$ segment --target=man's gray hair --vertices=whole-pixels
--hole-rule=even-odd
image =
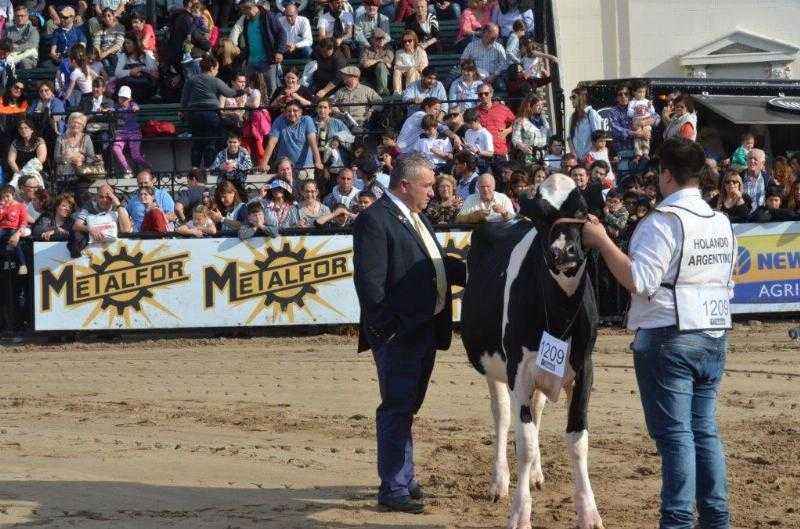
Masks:
[[[390,180],[390,189],[397,189],[402,180],[410,180],[417,177],[422,169],[434,170],[431,163],[424,155],[417,153],[412,153],[401,156],[395,161]]]

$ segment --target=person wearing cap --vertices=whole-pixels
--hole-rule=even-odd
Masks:
[[[271,92],[275,90],[278,84],[278,66],[282,63],[284,56],[288,49],[286,33],[280,23],[277,16],[266,7],[255,0],[243,0],[238,4],[242,15],[236,22],[231,30],[230,38],[234,43],[238,43],[241,37],[244,41],[243,52],[246,59],[248,73],[258,71],[267,74],[268,80],[268,87]]]
[[[253,202],[260,202],[267,220],[267,224],[274,224],[281,228],[292,228],[298,226],[299,220],[298,209],[294,207],[295,202],[293,196],[292,185],[280,178],[274,178],[268,185],[266,191],[266,196]]]
[[[337,117],[344,116],[345,123],[353,123],[358,127],[363,127],[375,110],[380,110],[382,101],[381,96],[370,87],[360,83],[360,69],[355,66],[346,66],[340,70],[343,84],[330,98],[331,103],[334,107],[334,113]]]
[[[355,173],[357,177],[354,181],[353,186],[360,191],[366,191],[372,193],[378,199],[384,194],[390,183],[390,177],[381,171],[382,167],[382,163],[373,155],[367,155],[356,161],[354,165]]]
[[[138,105],[132,101],[132,92],[129,86],[121,86],[118,92],[118,101],[114,108],[114,113],[118,119],[113,147],[113,152],[118,162],[123,169],[127,179],[133,175],[127,160],[124,155],[124,150],[127,145],[134,161],[141,167],[148,165],[141,152],[141,130],[134,114],[139,111]]]
[[[388,33],[380,28],[374,28],[369,38],[369,47],[362,48],[359,65],[365,77],[369,79],[373,82],[378,94],[382,96],[390,95],[389,82],[391,69],[394,61],[394,51],[386,44],[389,38]]]
[[[75,25],[75,10],[69,6],[64,6],[54,20],[59,20],[59,27],[54,30],[52,37],[52,43],[50,51],[50,57],[56,65],[60,64],[72,48],[78,43],[87,44],[86,36],[81,26]]]
[[[388,17],[380,12],[380,0],[366,0],[364,3],[364,12],[356,17],[354,31],[354,41],[359,48],[363,50],[371,46],[371,38],[375,29],[380,29],[383,36],[382,46],[390,41],[390,21]]]
[[[414,104],[408,106],[408,115],[419,110],[419,105],[425,98],[434,97],[442,101],[441,106],[442,111],[447,113],[448,109],[447,98],[447,93],[442,83],[437,80],[437,73],[434,67],[428,66],[422,70],[422,75],[420,79],[413,82],[409,83],[403,93],[403,101]]]
[[[312,30],[309,19],[298,14],[300,9],[296,3],[289,2],[285,5],[284,15],[279,17],[279,22],[286,35],[286,42],[287,50],[283,57],[290,59],[308,59],[312,56],[313,42]]]

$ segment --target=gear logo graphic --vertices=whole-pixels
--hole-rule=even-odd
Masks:
[[[165,255],[166,244],[160,244],[153,250],[145,252],[140,240],[130,250],[123,240],[98,253],[85,251],[83,255],[89,259],[88,267],[77,261],[66,261],[60,269],[55,272],[47,269],[41,272],[42,308],[44,313],[51,309],[53,295],[63,296],[67,309],[91,304],[95,305],[83,322],[84,327],[89,326],[102,312],[107,314],[109,327],[113,327],[116,319],[121,318],[123,326],[130,327],[132,314],[139,314],[152,324],[146,310],[147,305],[177,320],[181,319],[156,299],[156,292],[177,284],[187,282],[191,279],[187,271],[187,263],[190,257],[188,252]]]
[[[227,263],[221,270],[212,266],[204,267],[205,308],[209,309],[215,307],[217,291],[227,292],[227,302],[233,306],[239,306],[256,299],[260,300],[252,309],[245,321],[245,325],[252,324],[263,312],[271,312],[271,323],[284,319],[294,323],[296,310],[302,310],[312,321],[317,321],[309,306],[310,300],[340,315],[344,315],[320,293],[320,285],[336,282],[352,276],[352,248],[324,252],[323,250],[334,238],[325,238],[314,247],[308,247],[306,238],[302,237],[294,245],[285,241],[277,241],[278,247],[269,241],[264,249],[258,248],[250,241],[244,241],[253,256],[252,263],[218,256]]]

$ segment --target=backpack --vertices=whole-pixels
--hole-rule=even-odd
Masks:
[[[154,120],[148,120],[143,124],[141,131],[144,137],[170,136],[176,134],[176,128],[174,123],[166,121]]]

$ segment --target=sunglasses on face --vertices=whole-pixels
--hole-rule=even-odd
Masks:
[[[403,40],[403,43],[413,43],[414,41],[410,39],[406,40]]]

